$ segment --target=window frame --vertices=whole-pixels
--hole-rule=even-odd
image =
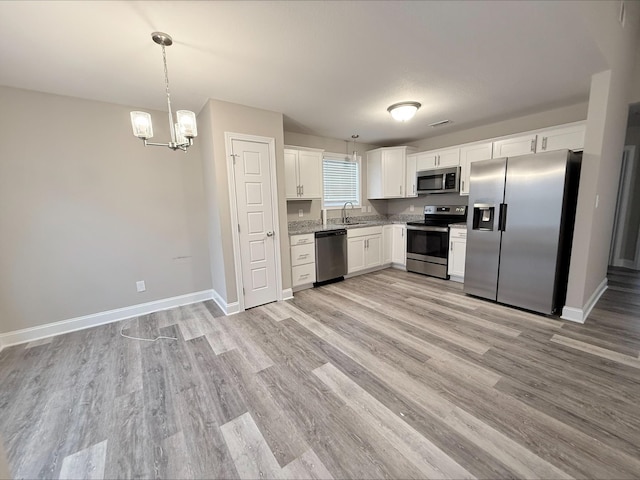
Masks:
[[[332,160],[342,160],[349,163],[353,163],[353,157],[343,153],[341,154],[329,152],[324,152],[322,155],[321,163],[322,181],[322,204],[321,208],[327,210],[341,210],[344,205],[331,205],[327,206],[325,202],[324,165],[325,158]],[[357,175],[358,183],[357,187],[358,191],[358,196],[357,203],[353,203],[354,208],[362,208],[362,157],[358,155],[356,157],[356,162],[358,166],[358,173]]]

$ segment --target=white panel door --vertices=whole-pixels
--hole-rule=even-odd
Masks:
[[[462,147],[460,151],[461,179],[460,190],[460,195],[469,195],[469,186],[470,170],[472,162],[488,160],[492,159],[493,146],[493,142],[486,142]]]
[[[239,229],[239,238],[242,275],[244,288],[244,307],[250,308],[277,300],[277,286],[273,216],[269,148],[269,144],[232,139],[232,151],[234,155],[234,171]]]
[[[403,225],[393,225],[393,240],[392,261],[394,264],[405,265],[406,263],[406,227]]]
[[[392,262],[393,254],[393,241],[394,225],[384,225],[382,229],[383,235],[383,264],[388,264]]]
[[[381,265],[382,263],[382,235],[379,234],[366,237],[365,244],[365,250],[364,254],[365,258],[365,268],[369,268]]]
[[[365,237],[357,237],[353,238],[348,238],[347,245],[348,274],[356,272],[365,268]]]
[[[410,155],[407,155],[406,166],[406,192],[405,197],[417,197],[416,173],[417,171],[417,157],[414,153]]]

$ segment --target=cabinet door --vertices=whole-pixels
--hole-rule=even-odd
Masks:
[[[539,152],[565,149],[576,150],[583,150],[586,125],[575,125],[574,126],[552,129],[538,133],[536,151]]]
[[[354,238],[348,238],[347,243],[347,249],[348,271],[349,274],[365,269],[365,241],[366,237],[356,237]]]
[[[320,152],[299,150],[298,155],[298,174],[301,191],[299,198],[310,199],[321,198],[322,188],[322,155]]]
[[[382,265],[382,235],[379,234],[366,237],[365,254],[365,267],[368,268]]]
[[[493,158],[511,157],[521,155],[535,153],[537,135],[533,134],[534,135],[528,135],[501,140],[493,142]]]
[[[437,161],[437,152],[422,152],[417,154],[416,155],[416,170],[418,171],[432,169],[436,167]]]
[[[284,151],[285,181],[286,199],[296,199],[299,197],[297,164],[298,162],[298,151],[294,150],[286,149]]]
[[[383,228],[383,264],[388,264],[392,262],[393,256],[393,243],[394,225],[384,225]]]
[[[450,240],[450,244],[448,268],[448,274],[454,276],[462,278],[464,277],[466,254],[466,238],[451,238]]]
[[[407,156],[406,167],[406,182],[405,180],[406,192],[405,197],[417,197],[416,175],[417,167],[417,156],[414,154]]]
[[[405,190],[404,186],[405,182],[406,160],[405,149],[395,148],[382,151],[383,195],[384,198],[396,198],[403,197]]]
[[[478,161],[488,160],[492,158],[493,143],[489,142],[472,145],[460,148],[461,179],[460,188],[460,195],[469,195],[469,180],[471,163]]]
[[[438,152],[438,156],[437,165],[438,168],[443,167],[447,167],[458,166],[460,163],[460,148],[444,150]]]
[[[392,263],[402,265],[406,265],[406,227],[403,225],[393,225],[393,242]]]

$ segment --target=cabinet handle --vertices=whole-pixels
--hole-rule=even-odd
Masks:
[[[400,194],[402,197],[402,185],[400,185]]]
[[[308,254],[302,254],[297,258],[302,259],[306,258],[310,255]]]
[[[414,183],[413,186],[413,195],[416,195],[416,187]]]
[[[543,137],[542,144],[542,150],[546,150],[547,146],[547,137]]]
[[[453,249],[453,243],[450,243],[450,250],[452,253]]]
[[[303,197],[304,193],[304,185],[301,185],[301,194]]]
[[[535,146],[536,140],[535,138],[531,140],[531,152],[535,152]]]
[[[463,179],[462,182],[462,191],[464,191],[465,187],[464,188],[465,183]]]
[[[306,274],[300,275],[300,277],[298,278],[302,279],[308,277],[309,275],[307,272]]]

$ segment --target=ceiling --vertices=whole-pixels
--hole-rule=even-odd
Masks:
[[[587,100],[591,75],[606,68],[604,59],[577,16],[577,2],[338,1],[230,2],[151,1],[137,2],[97,1],[4,1],[0,2],[0,85],[16,87],[152,109],[165,109],[161,50],[149,37],[153,30],[172,34],[175,44],[167,49],[173,107],[199,111],[209,97],[284,113],[285,130],[347,140],[356,132],[364,143],[391,145]],[[411,99],[423,104],[413,121],[402,124],[393,121],[386,110],[390,104]],[[447,118],[453,123],[435,129],[427,125]]]

